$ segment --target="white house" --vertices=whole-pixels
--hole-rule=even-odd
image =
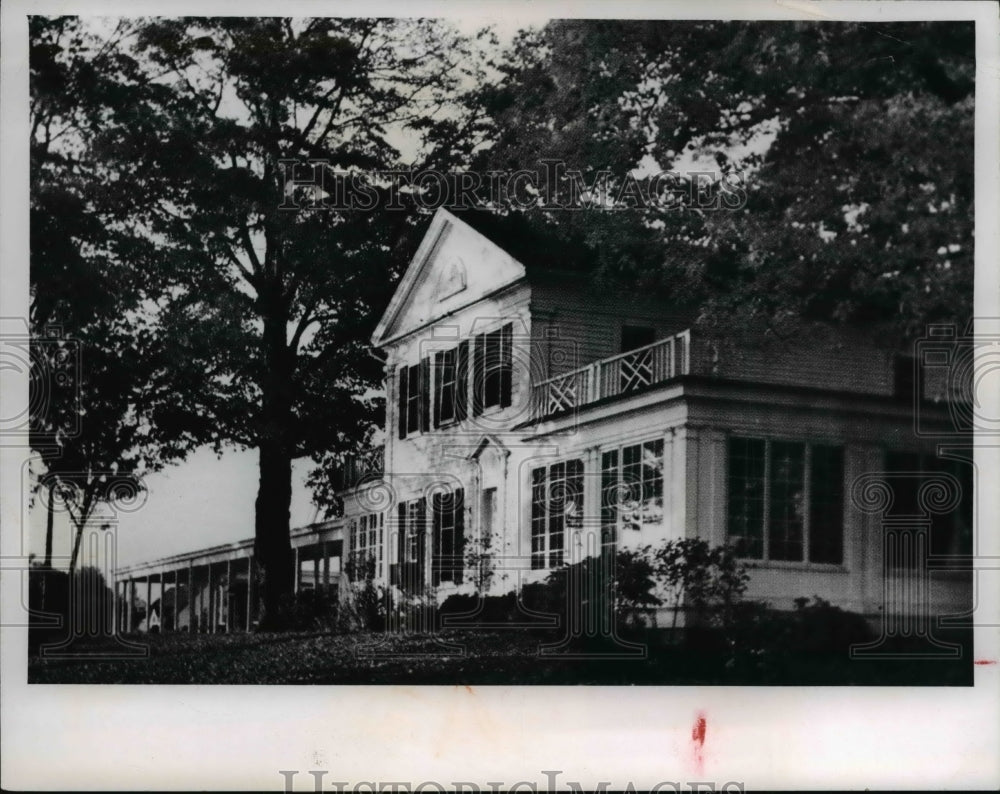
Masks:
[[[795,598],[815,595],[868,616],[922,609],[941,614],[971,610],[971,573],[961,570],[973,549],[970,439],[953,429],[956,413],[944,379],[899,354],[899,345],[846,330],[804,325],[790,340],[756,329],[714,336],[701,332],[690,311],[628,291],[597,288],[586,274],[585,251],[555,245],[513,220],[439,209],[371,340],[386,359],[386,442],[367,465],[354,465],[344,498],[344,517],[293,532],[299,588],[330,584],[344,570],[402,590],[432,592],[438,599],[482,585],[469,555],[491,560],[493,593],[507,592],[587,554],[674,538],[704,537],[714,544],[733,543],[752,572],[747,595],[789,609]],[[247,582],[252,543],[140,565],[120,572],[119,585],[187,583],[209,602],[230,604],[230,581]],[[252,587],[241,585],[238,627],[252,625]],[[215,595],[201,591],[215,571]],[[943,439],[952,446],[939,456]]]

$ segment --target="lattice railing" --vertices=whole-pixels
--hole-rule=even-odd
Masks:
[[[646,346],[595,362],[585,367],[540,382],[533,387],[533,418],[537,419],[569,410],[603,399],[633,392],[690,372],[690,331],[685,331]]]

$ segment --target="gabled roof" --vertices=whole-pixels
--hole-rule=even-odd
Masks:
[[[508,282],[512,284],[524,277],[535,278],[554,273],[581,272],[592,267],[595,259],[592,252],[581,243],[562,240],[518,214],[503,216],[481,210],[464,210],[453,212],[440,208],[434,215],[422,240],[372,336],[373,345],[379,346],[394,337],[395,325],[414,296],[422,280],[429,278],[425,271],[432,266],[452,230],[468,229],[483,243],[505,259],[513,260],[519,267],[517,276]],[[461,281],[457,288],[442,297],[447,297],[464,288],[465,273],[444,271],[439,278],[449,283]],[[464,306],[481,299],[482,295],[471,292]],[[481,262],[473,262],[473,266],[482,266]]]

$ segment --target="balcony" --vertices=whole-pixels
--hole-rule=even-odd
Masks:
[[[371,479],[376,479],[384,475],[384,447],[380,446],[365,450],[360,454],[351,454],[345,455],[342,464],[335,469],[332,476],[335,490],[340,491],[350,490],[362,482]]]
[[[688,373],[690,369],[690,329],[643,347],[592,363],[584,367],[548,379],[534,385],[532,392],[532,420],[536,421],[555,414],[579,408],[588,404],[634,392]]]

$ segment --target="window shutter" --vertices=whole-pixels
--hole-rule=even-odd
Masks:
[[[506,407],[512,405],[512,324],[506,324],[501,330],[500,403],[501,407]]]
[[[432,390],[435,396],[435,402],[432,420],[434,429],[440,427],[441,411],[441,396],[442,384],[443,352],[438,352],[433,355],[432,378]]]
[[[405,438],[407,433],[407,415],[408,369],[405,365],[399,367],[399,373],[397,381],[397,387],[398,431],[399,438]]]
[[[415,593],[417,588],[421,588],[424,584],[424,570],[426,555],[426,548],[425,544],[427,532],[426,531],[426,497],[422,497],[418,500],[417,507],[417,518],[416,522],[417,542],[417,561],[415,565],[415,573],[413,585]]]
[[[420,387],[419,393],[420,415],[420,428],[421,432],[428,432],[430,425],[430,358],[426,357],[421,360],[419,373],[418,375]]]
[[[473,387],[472,402],[473,416],[478,416],[483,412],[484,396],[486,334],[480,334],[474,338]]]
[[[397,556],[397,566],[396,564],[397,577],[396,584],[401,587],[402,581],[402,572],[405,568],[406,558],[406,504],[401,502],[397,508],[398,515]]]
[[[432,495],[432,562],[431,573],[433,586],[439,585],[441,580],[441,571],[442,561],[441,557],[442,543],[441,535],[442,525],[442,496],[439,492]]]
[[[469,342],[466,340],[461,342],[458,348],[456,367],[456,387],[455,406],[456,420],[461,421],[467,417],[467,405],[469,380],[468,376],[469,358]]]
[[[455,512],[455,536],[453,553],[455,557],[453,582],[457,585],[462,584],[464,568],[464,489],[460,488],[455,491],[453,504]]]

